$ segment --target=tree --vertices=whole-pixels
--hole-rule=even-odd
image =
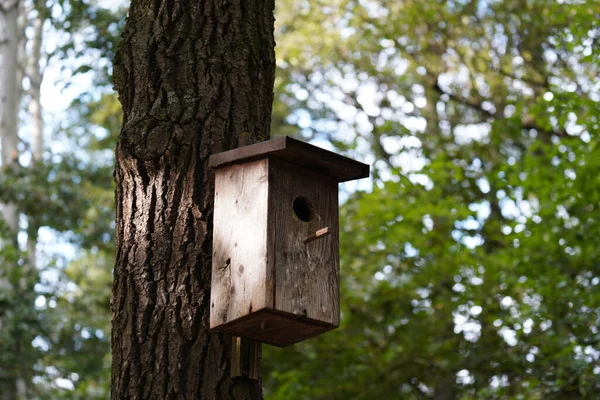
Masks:
[[[229,373],[229,345],[225,336],[208,332],[213,184],[207,162],[210,154],[269,138],[274,74],[273,0],[182,2],[134,0],[115,61],[114,80],[124,110],[124,119],[116,150],[117,251],[112,302],[112,349],[113,353],[112,398],[261,398],[260,382],[231,379]]]
[[[0,43],[2,66],[0,101],[0,112],[1,146],[2,150],[1,157],[2,164],[5,168],[18,162],[19,151],[18,146],[18,112],[21,96],[18,78],[19,70],[19,47],[22,35],[19,26],[21,1],[1,1],[0,6],[0,26],[1,32]],[[14,204],[7,203],[2,205],[2,212],[3,220],[14,233],[18,230],[18,213]]]

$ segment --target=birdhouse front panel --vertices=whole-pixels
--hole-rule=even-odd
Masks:
[[[272,217],[270,229],[274,236],[275,282],[275,309],[299,318],[308,324],[312,323],[320,325],[325,329],[333,329],[339,325],[339,256],[338,225],[338,183],[324,175],[282,160],[275,159],[270,162],[270,177],[269,212]],[[323,236],[318,236],[317,232],[324,232]]]
[[[267,307],[273,307],[272,290],[266,289],[267,275],[267,238],[268,194],[269,187],[268,176],[268,160],[264,159],[241,164],[234,164],[221,169],[217,173],[215,179],[215,195],[214,218],[210,326],[214,327],[234,321],[250,314],[254,311]]]

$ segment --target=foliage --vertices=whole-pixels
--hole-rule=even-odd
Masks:
[[[262,367],[266,398],[276,399],[348,399],[385,398],[488,399],[594,398],[600,396],[599,340],[600,300],[599,240],[600,160],[598,141],[600,106],[598,42],[600,35],[598,1],[370,0],[323,0],[315,2],[285,0],[277,3],[278,65],[272,135],[295,134],[308,139],[327,139],[339,150],[373,164],[373,180],[345,193],[341,210],[342,326],[337,330],[286,349],[265,348]],[[70,72],[93,75],[98,90],[80,95],[52,139],[68,144],[66,151],[48,151],[45,162],[35,167],[15,167],[0,174],[0,200],[15,200],[34,225],[50,229],[78,249],[70,259],[55,254],[39,269],[12,269],[13,276],[0,275],[0,283],[10,281],[10,291],[0,287],[0,318],[10,326],[0,329],[0,366],[14,362],[15,337],[34,344],[19,365],[34,365],[37,397],[41,399],[107,399],[109,380],[109,298],[114,246],[112,154],[121,121],[117,97],[108,90],[111,60],[124,16],[85,2],[59,1],[48,5],[48,18],[68,36],[49,56],[68,62]],[[4,262],[25,264],[26,252],[17,246],[3,245],[0,255]],[[60,389],[55,382],[68,379],[74,389]],[[18,282],[23,282],[27,296],[20,296]],[[53,281],[43,277],[54,270]]]
[[[106,399],[109,393],[110,373],[109,333],[110,329],[109,304],[112,275],[112,252],[88,251],[65,268],[62,289],[45,294],[40,311],[46,314],[49,335],[38,339],[39,346],[44,350],[40,366],[50,367],[50,373],[43,374],[38,384],[42,389],[40,399]],[[70,391],[53,387],[53,381],[58,377],[74,382],[74,390]]]
[[[296,113],[309,114],[310,123],[297,123],[310,136],[332,120],[355,134],[339,131],[333,136],[355,152],[367,149],[375,161],[373,191],[352,195],[342,209],[342,326],[337,331],[283,351],[268,349],[265,355],[266,397],[279,399],[408,398],[588,398],[600,395],[598,328],[600,314],[597,219],[597,186],[599,93],[596,82],[600,61],[594,53],[600,31],[594,2],[561,3],[542,1],[495,2],[479,1],[333,1],[319,4],[290,5],[291,14],[280,29],[303,42],[303,46],[281,52],[289,80],[287,97],[298,99]]]
[[[56,132],[47,146],[43,161],[30,162],[27,124],[22,129],[23,153],[19,164],[3,166],[0,176],[0,202],[13,201],[26,224],[19,235],[18,243],[13,243],[14,235],[0,222],[0,319],[0,395],[13,377],[21,377],[27,385],[27,396],[43,399],[76,399],[107,398],[110,372],[109,341],[109,307],[112,261],[114,250],[114,186],[112,178],[112,149],[121,119],[119,106],[113,94],[102,94],[110,90],[111,59],[124,19],[124,11],[106,9],[93,2],[61,1],[24,2],[26,24],[38,16],[47,21],[43,32],[47,40],[42,65],[61,68],[63,78],[62,87],[68,89],[77,74],[93,77],[95,85],[93,93],[81,93],[72,106],[67,119],[47,128]],[[39,230],[46,238],[46,243],[35,246]],[[57,242],[48,249],[48,236]],[[66,251],[75,255],[62,256],[61,251]],[[27,91],[28,85],[26,80],[22,86]],[[25,104],[30,100],[26,91]]]
[[[46,319],[47,334],[39,337],[37,342],[44,355],[38,365],[45,372],[39,376],[40,399],[104,399],[108,397],[110,381],[110,296],[115,249],[114,228],[114,183],[112,179],[112,152],[107,156],[107,149],[113,148],[121,121],[120,107],[115,107],[116,99],[114,95],[104,95],[97,101],[76,101],[73,107],[76,123],[65,128],[62,132],[72,143],[69,153],[61,155],[62,161],[53,165],[57,170],[44,193],[50,194],[58,188],[73,196],[69,202],[66,195],[59,195],[63,208],[58,218],[70,225],[54,229],[69,231],[69,241],[80,249],[75,259],[67,260],[59,270],[60,281],[54,284],[54,289],[39,295],[44,298],[40,308]],[[73,386],[72,391],[56,387],[56,378],[68,380]],[[79,153],[83,155],[81,160],[73,155]]]

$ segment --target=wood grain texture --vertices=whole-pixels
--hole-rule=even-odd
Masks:
[[[288,137],[281,137],[268,141],[251,145],[212,155],[209,161],[209,165],[214,168],[221,167],[232,164],[246,162],[252,160],[264,158],[278,158],[299,165],[327,176],[337,182],[341,182],[369,177],[369,165],[357,161],[299,140]]]
[[[253,340],[234,336],[232,340],[231,367],[231,377],[240,377],[245,376],[253,380],[259,380],[260,376],[260,343]]]
[[[210,326],[213,328],[245,316],[257,310],[272,305],[267,303],[267,233],[268,191],[269,187],[268,176],[268,158],[241,164],[233,165],[217,170],[215,180],[215,197],[211,297],[211,311]]]
[[[275,234],[275,310],[337,326],[339,325],[339,270],[338,191],[337,182],[307,169],[275,158],[270,164],[270,186],[269,207],[274,219],[270,234]],[[299,197],[307,199],[311,207],[311,216],[308,222],[302,221],[293,211],[293,201]],[[305,244],[303,239],[328,226],[331,234]]]
[[[229,165],[217,169],[216,178],[210,325],[212,329],[282,347],[290,345],[335,328],[339,325],[339,262],[338,189],[336,181],[324,175],[277,158],[264,159]],[[294,203],[299,199],[299,207],[295,210]]]
[[[331,324],[292,314],[272,309],[264,308],[239,319],[218,327],[219,331],[228,333],[257,341],[279,347],[285,347],[319,335],[335,328],[337,326]]]
[[[305,238],[302,242],[306,244],[312,241],[317,240],[321,238],[330,234],[331,234],[330,228],[329,227],[325,227],[325,228],[320,229],[313,234]]]

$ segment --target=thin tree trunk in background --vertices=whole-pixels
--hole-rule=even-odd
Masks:
[[[38,13],[37,17],[33,20],[33,35],[31,39],[31,53],[29,58],[26,72],[30,82],[28,111],[31,118],[31,127],[32,131],[31,144],[32,168],[36,168],[37,163],[43,161],[44,141],[43,131],[44,125],[41,103],[41,87],[43,76],[43,72],[40,64],[42,55],[41,51],[42,47],[44,19],[40,9],[43,5],[36,5]],[[27,243],[28,265],[32,268],[36,268],[37,263],[36,254],[39,227],[33,223],[33,219],[29,218],[27,230]]]
[[[18,109],[20,97],[20,89],[17,82],[18,72],[18,48],[20,35],[18,23],[19,15],[19,1],[5,0],[0,0],[0,28],[1,32],[0,41],[0,75],[0,127],[1,161],[3,169],[10,164],[18,161],[18,137],[17,133],[18,119]],[[16,233],[18,227],[18,216],[15,205],[10,204],[1,204],[3,221]]]
[[[43,129],[44,124],[42,115],[41,98],[41,87],[43,76],[42,69],[40,65],[41,59],[42,39],[44,20],[38,10],[38,15],[33,22],[33,36],[31,42],[31,54],[28,67],[27,74],[30,81],[30,87],[29,91],[30,99],[28,107],[31,119],[32,138],[31,141],[31,151],[33,162],[42,161],[43,157],[44,144]]]
[[[15,0],[0,0],[0,144],[2,148],[0,154],[1,168],[9,168],[11,164],[18,163],[19,152],[18,147],[18,112],[22,94],[22,73],[19,69],[19,62],[24,55],[20,52],[23,36],[23,17],[20,12],[20,2]],[[4,366],[5,370],[0,369],[0,392],[5,400],[10,400],[28,397],[27,382],[20,365]],[[14,234],[9,243],[0,244],[17,246],[17,240],[19,216],[16,206],[12,204],[0,204],[1,216],[4,222]],[[23,343],[17,341],[15,353],[21,352]],[[3,268],[5,273],[12,267],[4,262]],[[11,285],[8,281],[4,283]]]
[[[133,0],[123,38],[115,61],[114,79],[124,111],[124,121],[116,151],[117,252],[112,301],[112,399],[257,399],[262,397],[260,382],[243,379],[231,379],[229,370],[230,344],[225,336],[208,332],[211,264],[213,175],[207,165],[210,154],[269,138],[275,65],[274,50],[274,0],[219,0],[207,1]]]

